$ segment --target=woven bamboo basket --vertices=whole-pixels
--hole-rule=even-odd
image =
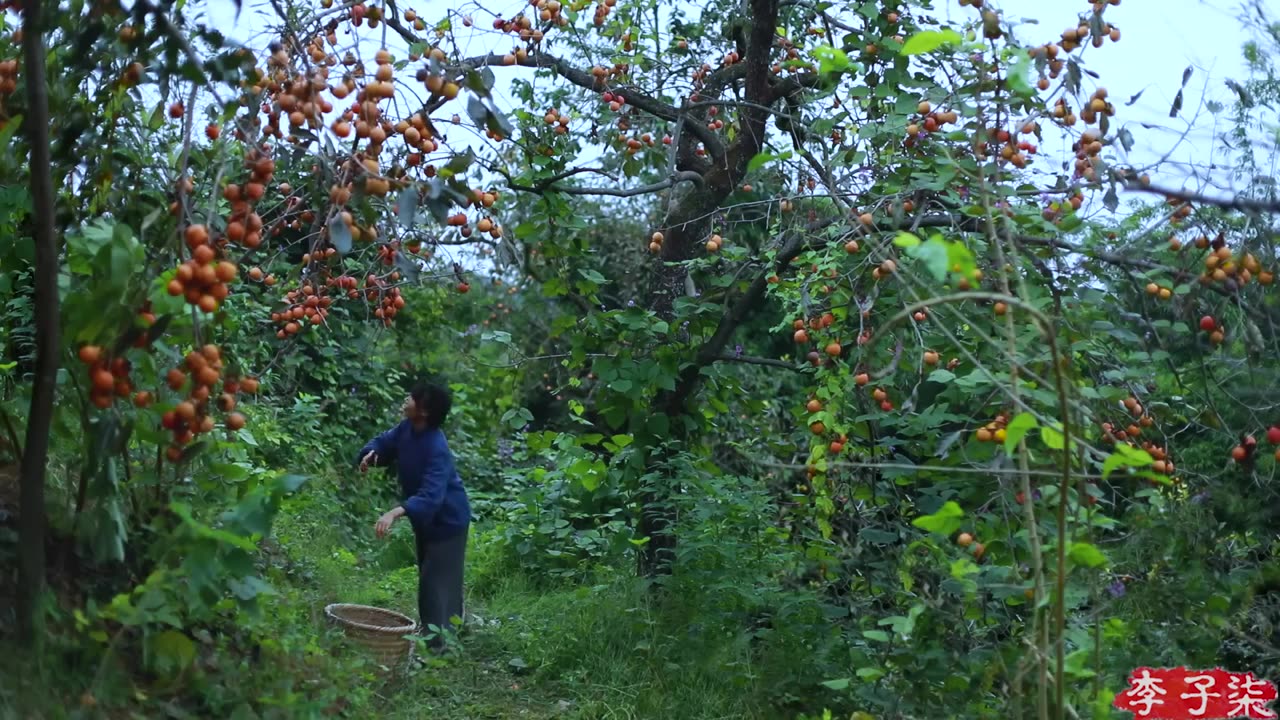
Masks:
[[[409,617],[398,612],[370,606],[345,603],[333,603],[325,607],[325,615],[342,628],[347,636],[369,649],[381,664],[393,667],[412,658],[415,644],[408,636],[416,630],[416,622]]]

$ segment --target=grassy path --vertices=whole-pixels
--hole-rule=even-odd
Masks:
[[[634,579],[606,568],[578,577],[578,583],[550,583],[505,565],[496,545],[474,526],[468,549],[466,607],[469,619],[459,652],[384,682],[371,675],[350,687],[362,705],[345,717],[429,718],[433,720],[542,719],[581,720],[743,720],[784,717],[760,701],[760,684],[779,668],[792,668],[806,658],[810,648],[786,639],[757,654],[732,615],[719,624],[707,608],[713,597],[685,587],[666,608],[655,607],[650,595]],[[331,494],[311,493],[294,498],[276,521],[273,585],[286,589],[280,607],[293,607],[298,636],[336,635],[323,618],[322,608],[331,601],[365,604],[415,615],[417,577],[411,531],[407,525],[394,527],[389,540],[372,539],[372,512],[345,509]],[[359,665],[357,649],[341,647],[330,663]]]
[[[466,606],[468,624],[455,651],[442,658],[431,658],[386,677],[371,677],[373,692],[365,708],[345,708],[352,718],[374,712],[387,719],[430,718],[434,720],[547,719],[573,720],[582,717],[580,703],[556,683],[534,678],[517,645],[523,634],[518,616],[501,616],[501,608],[493,611],[469,585]],[[279,575],[291,586],[283,599],[288,606],[309,608],[299,630],[305,632],[307,623],[316,626],[314,632],[332,634],[318,610],[330,602],[353,602],[396,610],[412,617],[416,615],[416,576],[407,526],[394,529],[392,538],[385,543],[344,541],[322,509],[313,505],[287,509],[278,520],[273,553],[284,572]],[[362,666],[361,648],[339,643],[333,650],[335,662]],[[629,717],[629,714],[597,714],[588,717]],[[482,549],[472,546],[471,557],[482,555]]]

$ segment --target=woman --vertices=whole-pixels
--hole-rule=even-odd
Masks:
[[[420,384],[413,389],[403,405],[404,420],[393,428],[377,436],[360,451],[358,462],[362,474],[370,467],[396,464],[403,502],[383,515],[375,525],[376,537],[385,537],[396,520],[407,515],[415,536],[419,578],[418,603],[423,634],[429,637],[433,650],[443,647],[442,632],[452,629],[452,618],[463,619],[463,579],[466,545],[471,517],[469,501],[441,427],[452,405],[448,389],[434,384]]]

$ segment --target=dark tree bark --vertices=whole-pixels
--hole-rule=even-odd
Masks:
[[[49,111],[46,81],[46,49],[44,39],[44,10],[41,0],[27,0],[24,11],[22,46],[28,111],[23,123],[30,150],[30,192],[32,197],[35,258],[35,321],[37,330],[35,376],[20,472],[18,619],[20,640],[33,646],[39,637],[38,602],[44,588],[46,522],[44,492],[46,465],[59,359],[58,239],[55,224],[55,207],[49,136]]]
[[[660,257],[664,264],[659,270],[651,296],[650,307],[668,322],[672,319],[675,299],[686,290],[687,268],[671,264],[689,260],[706,235],[712,215],[746,177],[748,164],[763,148],[772,105],[779,97],[770,83],[770,56],[777,25],[778,0],[750,0],[750,16],[742,69],[731,68],[731,74],[744,79],[744,102],[739,117],[739,133],[728,147],[708,146],[711,164],[703,170],[703,181],[671,206],[663,222],[664,241]],[[647,541],[639,556],[639,571],[650,578],[670,572],[678,539],[674,534],[671,498],[680,491],[678,478],[665,472],[640,494],[641,514],[638,531]],[[717,360],[738,326],[756,307],[766,284],[762,275],[723,318],[712,340],[700,349],[693,365],[683,373],[674,391],[660,393],[655,399],[652,410],[668,416],[672,432],[683,438],[685,403],[696,389],[702,368]],[[689,139],[681,138],[680,156],[687,157]],[[700,127],[701,118],[691,117],[685,126]],[[722,81],[719,77],[708,81],[708,87]],[[650,456],[650,464],[659,459]]]

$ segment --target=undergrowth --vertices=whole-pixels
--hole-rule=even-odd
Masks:
[[[721,622],[712,621],[717,600],[678,575],[670,592],[652,593],[630,573],[602,564],[576,585],[513,568],[499,534],[481,525],[473,527],[468,553],[467,626],[453,653],[390,673],[376,666],[324,618],[323,607],[332,602],[369,604],[415,615],[416,574],[410,528],[398,526],[387,541],[375,541],[362,519],[344,512],[339,483],[321,479],[286,502],[264,547],[261,563],[274,592],[255,614],[227,609],[222,626],[193,631],[202,659],[161,693],[141,681],[155,679],[118,666],[111,656],[75,645],[73,636],[51,637],[38,658],[6,657],[0,661],[0,718],[228,717],[233,718],[363,717],[468,719],[499,718],[562,718],[568,720],[623,718],[696,719],[778,717],[765,708],[762,679],[770,674],[757,658],[771,656],[780,673],[799,658],[753,645],[728,616]]]

